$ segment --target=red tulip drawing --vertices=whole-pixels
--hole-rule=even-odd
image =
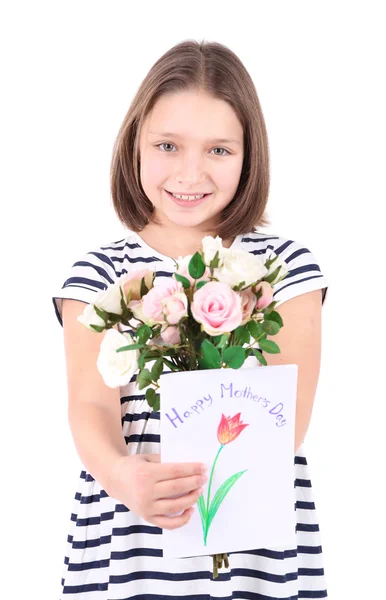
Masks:
[[[225,446],[236,439],[248,424],[244,424],[240,419],[241,412],[232,417],[226,417],[222,414],[221,420],[217,430],[217,438],[221,445],[218,451],[212,466],[208,487],[207,499],[206,504],[202,494],[197,502],[201,518],[205,546],[207,542],[207,538],[210,526],[221,504],[230,490],[236,482],[246,470],[241,471],[233,475],[226,480],[217,491],[211,503],[210,497],[213,475],[216,464],[221,451]]]

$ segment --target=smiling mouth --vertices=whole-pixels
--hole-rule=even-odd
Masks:
[[[211,193],[197,194],[176,194],[179,196],[191,196],[189,197],[196,196],[201,196],[201,198],[193,198],[189,200],[188,199],[178,198],[171,192],[165,189],[168,195],[169,195],[175,200],[182,202],[191,203],[198,202],[204,200],[207,196],[211,195]]]

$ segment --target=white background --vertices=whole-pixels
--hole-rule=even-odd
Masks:
[[[315,407],[305,443],[320,523],[329,596],[331,600],[377,598],[384,588],[385,540],[383,479],[385,471],[384,315],[384,269],[383,220],[385,197],[385,25],[382,2],[297,1],[287,2],[148,2],[139,7],[129,1],[14,2],[1,10],[1,154],[2,342],[2,478],[2,587],[8,599],[33,597],[42,600],[58,598],[65,542],[80,467],[67,423],[65,362],[61,327],[55,318],[51,295],[61,288],[69,266],[90,249],[123,238],[126,233],[114,213],[109,190],[109,168],[113,142],[136,90],[155,61],[173,45],[185,39],[220,41],[240,56],[255,82],[268,128],[272,166],[272,182],[268,207],[272,225],[266,230],[304,243],[315,255],[331,286],[323,312],[323,359]]]

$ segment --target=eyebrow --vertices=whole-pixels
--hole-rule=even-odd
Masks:
[[[206,140],[207,142],[214,143],[233,143],[241,145],[239,141],[235,139],[225,138],[216,138],[214,139]],[[151,131],[149,131],[149,135],[164,137],[172,137],[182,139],[182,136],[178,134],[170,132],[163,132],[159,133]]]

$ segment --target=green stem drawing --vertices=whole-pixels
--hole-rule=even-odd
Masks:
[[[210,503],[210,495],[214,470],[219,456],[221,451],[224,447],[224,445],[221,445],[218,451],[212,467],[208,486],[208,490],[206,508],[206,517],[205,528],[204,543],[206,546],[206,542],[209,528],[208,525],[208,518]]]

